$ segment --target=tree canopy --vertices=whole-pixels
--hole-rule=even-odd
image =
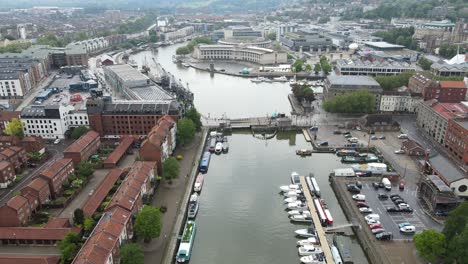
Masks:
[[[375,77],[375,79],[380,85],[383,89],[389,91],[402,86],[407,86],[409,81],[409,80],[414,73],[415,72],[411,71],[409,72],[405,72],[400,74],[388,76],[379,76]]]
[[[56,35],[52,33],[48,33],[40,37],[36,40],[36,44],[43,45],[49,45],[53,47],[63,47],[71,42],[71,38],[70,40],[67,40],[64,38],[57,37]]]
[[[73,132],[72,132],[70,137],[75,140],[80,138],[80,137],[88,132],[88,128],[85,126],[80,126],[75,128],[74,127]]]
[[[187,46],[183,46],[176,49],[176,55],[187,55],[191,53],[191,52]]]
[[[327,112],[338,113],[372,113],[374,109],[374,96],[366,89],[362,89],[357,91],[340,95],[330,99],[328,99],[323,103],[323,107]]]
[[[307,100],[305,101],[311,102],[315,100],[315,96],[313,90],[309,87],[311,86],[307,86],[296,84],[292,86],[292,91],[295,97],[300,101]]]
[[[93,174],[94,172],[93,164],[89,162],[81,161],[83,162],[78,163],[76,170],[76,174],[80,177],[86,178]]]
[[[73,260],[77,252],[79,251],[81,242],[81,237],[77,234],[73,232],[67,234],[67,235],[63,240],[58,243],[58,247],[61,253],[61,263],[64,264],[71,263]]]
[[[73,218],[74,224],[78,225],[82,225],[84,222],[84,214],[82,209],[80,208],[76,208],[78,209],[75,209]]]
[[[268,34],[267,37],[269,39],[273,41],[276,40],[276,32],[272,32]]]
[[[432,62],[424,57],[423,55],[419,60],[418,62],[422,69],[427,71],[428,69],[429,71],[432,64]]]
[[[23,127],[23,125],[21,121],[17,118],[12,118],[12,120],[7,124],[5,128],[4,133],[11,136],[17,136],[21,138],[24,136]]]
[[[27,42],[25,43],[11,43],[3,47],[0,47],[0,54],[3,53],[20,53],[31,46],[31,43]]]
[[[144,262],[144,254],[142,250],[140,245],[136,243],[129,243],[121,247],[120,252],[120,258],[121,256],[120,263],[123,264],[143,264]]]
[[[321,67],[320,63],[316,63],[314,66],[314,71],[315,73],[319,73],[321,71]]]
[[[184,55],[189,54],[193,52],[194,48],[197,44],[210,44],[212,43],[211,39],[204,37],[197,37],[192,40],[185,46],[180,47],[176,50],[176,54],[179,55]]]
[[[182,145],[184,145],[188,143],[194,138],[196,131],[196,126],[192,120],[186,117],[184,118],[179,120],[177,124],[177,142],[181,144]]]
[[[441,258],[445,255],[446,247],[446,240],[445,235],[435,230],[423,230],[422,232],[414,235],[414,242],[419,254],[425,259],[430,262],[434,262]]]
[[[305,61],[302,59],[297,59],[293,64],[293,68],[294,72],[300,72],[304,69],[303,68]]]
[[[454,56],[458,54],[456,53],[463,54],[468,50],[466,50],[462,47],[459,47],[455,45],[450,45],[444,44],[440,46],[439,51],[439,55],[448,59],[450,59],[454,57]]]
[[[322,56],[320,59],[320,64],[321,68],[324,73],[324,74],[328,74],[332,70],[332,66],[330,64],[328,60],[325,56]]]
[[[162,226],[161,219],[161,214],[159,209],[151,206],[145,205],[142,209],[138,214],[135,221],[135,231],[138,237],[143,238],[145,242],[149,242],[154,238],[159,237],[161,230]]]
[[[180,166],[176,158],[172,157],[168,157],[163,163],[163,177],[166,179],[170,180],[178,177],[180,168]]]
[[[201,117],[200,113],[199,113],[195,107],[192,107],[186,111],[185,116],[187,118],[191,120],[195,125],[196,131],[200,131],[202,126]]]

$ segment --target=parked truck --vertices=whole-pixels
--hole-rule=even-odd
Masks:
[[[385,189],[390,191],[392,187],[391,184],[390,180],[388,178],[384,177],[383,179],[382,177],[382,182],[384,186]]]

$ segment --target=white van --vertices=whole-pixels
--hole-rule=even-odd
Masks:
[[[372,220],[379,221],[380,219],[380,218],[379,214],[370,214],[366,216],[365,215],[365,220],[367,221]]]
[[[385,189],[389,191],[390,191],[392,187],[391,184],[391,183],[388,178],[382,178],[382,184],[383,184]]]
[[[406,134],[401,134],[397,137],[400,139],[408,139],[408,135]]]

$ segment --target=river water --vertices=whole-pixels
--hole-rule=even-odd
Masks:
[[[347,222],[345,217],[328,182],[328,175],[333,169],[344,166],[336,155],[328,154],[314,154],[310,157],[304,158],[294,155],[297,149],[311,147],[300,133],[279,133],[274,139],[266,141],[254,138],[250,133],[237,132],[229,137],[230,150],[228,154],[213,155],[200,198],[200,209],[196,219],[198,228],[190,264],[222,263],[226,264],[251,263],[260,264],[299,263],[294,230],[307,227],[304,225],[292,224],[289,220],[282,197],[278,192],[278,186],[289,184],[291,171],[296,171],[303,175],[313,172],[320,186],[322,194],[333,216],[335,225],[339,225]],[[276,112],[290,113],[291,109],[287,98],[290,88],[288,83],[252,83],[247,79],[219,74],[211,75],[207,72],[175,65],[172,61],[172,56],[181,44],[162,48],[156,53],[145,51],[130,57],[142,66],[145,61],[151,65],[153,56],[163,67],[185,83],[189,83],[189,87],[195,95],[195,104],[199,111],[207,116],[216,117],[228,116],[228,118],[262,116]],[[363,251],[354,239],[348,246],[355,263],[367,264]]]
[[[180,78],[183,84],[189,83],[189,89],[195,94],[195,104],[198,110],[206,116],[214,117],[218,118],[224,116],[228,118],[253,117],[270,116],[274,113],[280,112],[290,114],[291,108],[287,96],[290,92],[290,87],[288,83],[261,83],[257,84],[253,83],[247,78],[243,78],[221,74],[213,74],[192,68],[187,68],[172,62],[172,57],[175,53],[175,50],[184,44],[178,44],[160,48],[158,52],[144,51],[131,56],[130,58],[136,61],[139,65],[143,64],[146,57],[146,63],[150,66],[154,65],[152,58],[153,57],[163,66],[165,70],[173,74],[176,78]]]

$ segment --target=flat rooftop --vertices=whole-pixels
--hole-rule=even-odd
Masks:
[[[136,69],[127,64],[122,64],[118,65],[108,66],[107,69],[112,71],[117,75],[124,81],[139,81],[143,80],[144,81],[149,80],[149,77],[143,74]]]
[[[405,47],[401,45],[392,44],[387,42],[381,41],[377,42],[365,42],[365,45],[371,47],[381,49],[402,49]]]
[[[331,85],[336,85],[347,86],[351,85],[352,86],[357,86],[361,85],[368,86],[376,86],[380,87],[379,83],[372,78],[367,76],[361,76],[345,75],[347,76],[340,75],[342,76],[336,75],[331,75],[327,77]]]

